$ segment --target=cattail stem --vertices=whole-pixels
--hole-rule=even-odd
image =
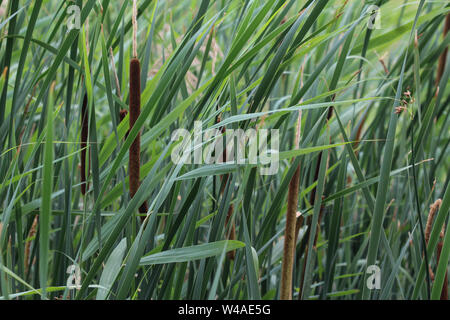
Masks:
[[[133,34],[133,43],[132,41],[133,47],[133,57],[136,58],[137,58],[138,54],[137,53],[137,34],[138,30],[137,17],[138,14],[137,9],[137,0],[133,0],[133,11],[132,16]]]
[[[86,159],[86,154],[88,150],[87,144],[89,131],[89,122],[88,107],[87,103],[88,101],[87,92],[84,96],[82,105],[81,114],[81,159],[80,170],[81,168],[81,191],[82,195],[86,195],[86,190],[88,186],[87,181]],[[90,165],[90,160],[89,163]]]

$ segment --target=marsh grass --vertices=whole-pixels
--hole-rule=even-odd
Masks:
[[[209,1],[140,0],[34,1],[3,1],[0,13],[0,230],[0,298],[5,299],[446,299],[448,295],[448,264],[450,256],[449,120],[449,6],[445,2],[373,1],[381,10],[381,29],[368,29],[369,11],[363,1],[326,0]],[[279,129],[279,169],[275,175],[260,175],[260,165],[174,164],[170,154],[179,144],[170,138],[175,129],[184,128],[194,136],[194,121],[203,121],[203,131],[214,129]],[[368,265],[378,265],[381,270],[381,290],[367,289]],[[69,3],[80,6],[80,29],[68,30]],[[427,224],[427,212],[436,199],[442,201]],[[67,286],[69,276],[79,287]]]

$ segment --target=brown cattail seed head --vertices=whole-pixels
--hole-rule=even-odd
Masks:
[[[441,199],[437,199],[431,206],[430,204],[430,209],[429,214],[427,220],[425,231],[425,239],[427,244],[428,244],[431,233],[432,226],[434,217],[440,206],[442,202],[442,200]]]
[[[137,58],[133,58],[130,63],[130,114],[129,118],[130,124],[130,130],[132,129],[140,114],[141,103],[140,98],[141,89],[140,84],[140,63]],[[129,150],[129,174],[130,196],[134,197],[140,185],[140,133],[138,133]],[[139,213],[147,213],[148,209],[147,202],[144,202],[139,209]]]
[[[131,131],[140,114],[140,63],[138,59],[132,59],[130,63],[130,114],[129,118],[130,126]],[[139,187],[140,181],[140,133],[138,133],[130,148],[129,152],[129,156],[130,196],[134,197]]]

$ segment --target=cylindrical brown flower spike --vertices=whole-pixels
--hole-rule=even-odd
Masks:
[[[130,130],[132,129],[140,114],[140,63],[137,58],[133,58],[130,63],[130,109],[129,114]],[[140,185],[140,133],[138,133],[129,150],[129,179],[130,197],[133,198],[137,191]],[[145,201],[139,208],[139,213],[147,213],[147,204]]]
[[[83,100],[81,112],[81,146],[80,144],[81,150],[81,163],[80,167],[81,171],[81,190],[82,196],[86,194],[87,185],[86,178],[86,160],[87,144],[89,128],[89,121],[87,101],[87,93],[86,93]]]
[[[292,300],[292,276],[296,242],[297,237],[296,234],[296,228],[297,214],[296,216],[298,201],[298,196],[300,173],[300,166],[298,166],[289,184],[288,197],[285,232],[283,252],[282,269],[281,279],[280,298],[282,300]]]
[[[140,100],[141,91],[140,80],[140,63],[137,57],[137,31],[138,33],[137,18],[138,13],[137,6],[137,1],[133,0],[133,12],[132,16],[133,34],[133,57],[130,62],[130,93],[129,104],[130,104],[129,117],[130,129],[131,131],[140,114],[141,101]],[[130,197],[133,198],[140,186],[140,133],[139,131],[129,150],[129,181]],[[144,202],[139,208],[139,213],[147,213],[148,209],[147,202]],[[144,221],[145,217],[141,217],[141,220]]]

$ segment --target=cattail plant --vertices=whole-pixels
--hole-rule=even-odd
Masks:
[[[140,75],[140,62],[137,56],[137,4],[135,0],[133,2],[133,13],[132,17],[133,25],[133,57],[130,62],[130,77],[129,88],[130,92],[129,103],[129,116],[130,130],[132,129],[140,114],[141,105],[140,94],[141,96]],[[130,197],[133,198],[140,186],[140,133],[138,133],[129,150],[129,179]],[[147,213],[147,204],[145,201],[139,208],[139,213]]]
[[[292,300],[292,279],[296,242],[298,233],[297,222],[297,213],[298,197],[300,174],[300,165],[298,165],[289,185],[285,232],[281,279],[280,299],[285,300]],[[299,149],[301,126],[301,121],[302,113],[300,109],[296,128],[295,145],[295,149]]]
[[[281,282],[280,295],[280,299],[285,300],[292,300],[292,280],[295,255],[295,251],[299,230],[303,222],[303,216],[297,211],[298,201],[298,195],[300,179],[300,166],[299,164],[289,184],[288,197],[284,242],[282,266]],[[302,116],[302,110],[299,110],[295,132],[295,139],[294,144],[296,149],[298,149],[300,145],[301,126]],[[300,86],[303,87],[303,77],[305,58],[300,70]],[[291,160],[293,163],[294,159]]]
[[[431,206],[430,204],[430,210],[428,215],[427,220],[425,231],[425,239],[427,246],[429,241],[431,233],[433,222],[435,215],[439,208],[442,202],[442,200],[441,199],[437,199]]]
[[[374,1],[384,14],[381,29],[370,28],[377,11],[368,12],[367,1],[244,1],[172,1],[131,0],[119,1],[76,0],[78,7],[56,1],[23,1],[30,5],[22,9],[20,1],[2,0],[0,6],[0,256],[0,299],[150,300],[317,299],[347,300],[364,299],[447,299],[448,213],[450,194],[448,162],[450,103],[448,51],[450,12],[446,1],[408,1],[405,7],[395,1]],[[368,289],[369,265],[379,265],[384,281],[380,290]],[[51,13],[60,17],[43,23]]]

